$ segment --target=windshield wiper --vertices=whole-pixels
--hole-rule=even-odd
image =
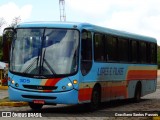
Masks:
[[[37,63],[37,68],[38,66],[38,64],[40,56],[40,48],[38,51]]]
[[[42,65],[41,66],[43,70],[44,65],[43,67],[44,63],[45,62],[51,72],[55,75],[56,73],[52,67],[50,65],[45,58],[46,48],[45,49],[43,54]]]
[[[40,48],[38,51],[38,57],[36,58],[35,59],[24,71],[23,73],[27,73],[33,66],[36,61],[37,61],[36,66],[37,64],[36,68],[38,68],[38,65],[40,57]]]

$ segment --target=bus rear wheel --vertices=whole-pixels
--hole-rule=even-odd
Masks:
[[[139,83],[137,83],[135,91],[134,100],[134,102],[140,102],[141,98],[141,84]]]
[[[29,105],[31,109],[36,110],[40,110],[43,106],[43,104],[37,104],[30,102],[29,101]]]

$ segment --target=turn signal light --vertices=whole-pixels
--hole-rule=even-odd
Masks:
[[[77,84],[79,82],[77,80],[73,80],[73,84]]]

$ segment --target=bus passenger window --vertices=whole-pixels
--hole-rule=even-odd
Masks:
[[[117,54],[118,56],[117,51],[117,38],[112,36],[107,36],[107,60],[110,61],[118,61],[117,58]]]
[[[150,47],[151,57],[151,63],[153,64],[157,64],[157,45],[153,43],[152,43]]]
[[[147,61],[147,51],[146,47],[147,49],[146,42],[140,42],[139,50],[140,50],[139,54],[139,58],[141,63],[146,63]]]
[[[101,62],[105,61],[105,48],[104,39],[103,41],[104,37],[102,34],[98,34],[98,33],[94,35],[94,60],[99,62],[103,61]]]
[[[91,32],[84,30],[82,32],[81,48],[81,70],[83,75],[86,75],[90,70],[92,66],[92,37]]]
[[[128,57],[129,59],[128,54],[128,39],[124,38],[119,38],[118,41],[118,50],[119,54],[118,58],[119,56],[119,61],[124,62],[128,62]]]
[[[137,57],[138,59],[138,45],[137,41],[133,40],[131,42],[131,60],[133,63],[137,63],[138,62]]]

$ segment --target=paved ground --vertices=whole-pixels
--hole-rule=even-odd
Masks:
[[[6,97],[8,97],[8,91],[6,90],[0,90],[0,99],[2,99]]]

